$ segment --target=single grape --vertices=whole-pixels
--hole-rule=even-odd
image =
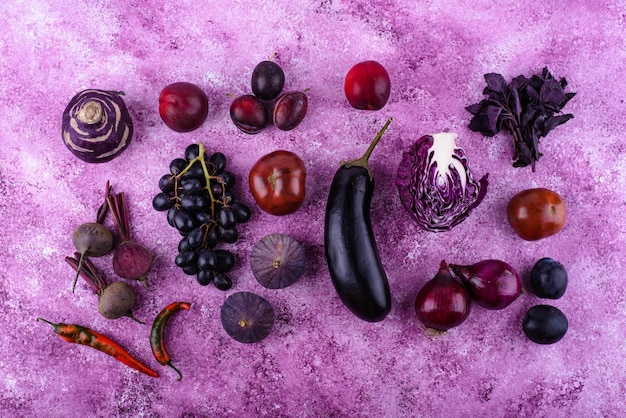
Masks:
[[[197,264],[197,259],[198,255],[192,250],[188,250],[181,252],[176,256],[175,260],[175,264],[179,267],[183,268],[189,266]]]
[[[186,194],[194,194],[199,193],[203,185],[202,184],[201,180],[197,178],[190,178],[182,181],[181,182],[182,188],[182,192]]]
[[[191,276],[197,275],[197,274],[199,271],[197,264],[192,264],[194,265],[187,266],[183,268],[182,269],[185,274]]]
[[[213,195],[215,199],[219,199],[224,191],[224,189],[222,185],[219,181],[215,180],[213,180],[212,179],[210,188]]]
[[[233,227],[229,229],[225,229],[219,226],[218,231],[218,236],[223,242],[228,243],[233,243],[237,242],[238,238],[239,238],[238,231],[235,227]]]
[[[167,194],[162,192],[154,196],[152,203],[154,209],[158,211],[164,211],[168,210],[174,206],[174,200],[171,196]]]
[[[211,222],[212,218],[211,214],[208,212],[204,211],[196,214],[196,221],[200,224],[207,224]]]
[[[278,96],[282,90],[285,82],[285,78],[283,70],[279,65],[272,61],[262,61],[256,65],[253,71],[251,81],[251,85],[254,95],[263,100],[271,100]]]
[[[171,174],[176,175],[177,175],[187,167],[188,163],[188,161],[184,159],[180,158],[175,158],[177,159],[172,160],[170,164],[170,170]]]
[[[159,180],[159,189],[163,192],[168,193],[174,191],[175,183],[175,179],[173,175],[169,174],[164,174]]]
[[[220,290],[224,291],[229,290],[232,286],[232,281],[229,276],[223,273],[218,273],[214,275],[213,282],[215,287]]]
[[[182,208],[192,213],[197,213],[201,212],[205,208],[206,202],[201,196],[192,194],[186,195],[181,196],[180,200],[180,204]]]
[[[244,223],[249,220],[251,216],[251,212],[250,208],[246,205],[240,202],[235,202],[230,204],[231,209],[235,215],[236,221],[239,223]]]
[[[212,226],[207,232],[205,238],[205,246],[209,248],[213,248],[217,245],[219,241],[218,236],[216,229],[216,227]]]
[[[178,249],[179,253],[181,253],[185,251],[192,250],[192,248],[189,244],[187,237],[183,237],[180,241],[178,245]]]
[[[232,173],[227,171],[223,171],[220,175],[221,178],[223,182],[223,186],[227,189],[231,188],[235,185],[236,179],[235,175]]]
[[[199,270],[197,274],[197,280],[200,285],[205,286],[209,285],[213,280],[214,278],[214,272],[210,270]]]
[[[215,169],[216,173],[220,173],[221,172],[225,169],[227,161],[225,156],[224,154],[220,152],[215,152],[217,153],[212,154],[209,160],[209,161],[213,166]]]
[[[223,228],[227,230],[235,227],[236,223],[236,217],[231,207],[225,206],[220,210],[217,218],[218,220],[218,224]]]
[[[167,217],[168,224],[173,227],[175,227],[174,219],[177,211],[179,210],[178,208],[174,206],[168,210]]]
[[[301,123],[307,113],[308,105],[308,100],[306,94],[303,92],[289,92],[280,97],[274,106],[273,113],[273,124],[279,129],[286,131],[292,130]]]
[[[180,209],[175,212],[173,219],[174,224],[177,229],[182,233],[187,233],[191,231],[195,226],[195,221],[191,214],[186,210]]]
[[[203,168],[200,162],[198,161],[197,161],[182,175],[182,179],[189,179],[193,178],[198,179],[204,179],[204,173]]]
[[[223,273],[230,271],[234,267],[235,259],[232,253],[226,250],[221,249],[217,249],[215,252],[217,257],[216,272]]]
[[[202,270],[212,270],[216,267],[217,263],[217,254],[211,249],[202,249],[198,255],[198,267]]]
[[[199,155],[199,144],[190,144],[185,150],[185,158],[188,160],[192,160],[198,157]]]
[[[252,95],[244,95],[235,99],[230,106],[230,115],[233,122],[242,132],[249,134],[254,134],[260,132],[268,124],[269,118],[262,101],[258,98]]]
[[[194,249],[198,248],[202,245],[203,241],[204,233],[204,228],[200,227],[197,227],[192,230],[189,233],[186,238],[190,247]]]
[[[558,299],[563,296],[566,290],[568,282],[568,276],[564,266],[560,263],[550,258],[541,258],[533,267],[531,273],[531,284],[534,292],[538,297],[552,299]]]

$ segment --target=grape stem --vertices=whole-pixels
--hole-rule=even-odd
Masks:
[[[200,142],[198,156],[189,161],[188,165],[182,170],[174,176],[175,184],[174,190],[176,202],[175,203],[176,207],[180,207],[180,198],[178,195],[178,182],[183,175],[189,171],[196,162],[200,162],[204,175],[206,183],[204,187],[208,192],[211,202],[211,221],[206,224],[206,229],[203,236],[203,244],[205,241],[210,227],[218,224],[215,220],[215,203],[218,202],[224,206],[228,206],[228,202],[226,202],[226,190],[225,183],[221,177],[212,175],[206,163],[205,159],[206,151],[202,142]],[[218,181],[222,187],[222,194],[221,199],[216,199],[211,187],[211,180]]]

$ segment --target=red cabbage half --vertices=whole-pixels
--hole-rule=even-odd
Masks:
[[[488,173],[477,182],[472,178],[467,157],[462,149],[456,146],[457,133],[445,132],[423,136],[418,139],[408,152],[404,152],[398,169],[395,183],[398,188],[402,204],[413,216],[420,226],[426,230],[437,232],[449,230],[463,221],[475,207],[479,205],[486,193],[488,184]]]

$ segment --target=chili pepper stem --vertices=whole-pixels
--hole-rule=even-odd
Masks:
[[[373,175],[369,166],[368,161],[371,154],[378,143],[394,118],[389,117],[384,125],[375,137],[361,158],[356,159],[348,161],[342,161],[341,166],[345,168],[356,167],[361,167],[366,169],[368,173],[371,181]]]
[[[181,381],[183,376],[182,375],[182,374],[170,361],[165,364],[170,367],[176,371],[179,377],[178,377],[177,381]]]
[[[53,323],[50,321],[40,317],[37,317],[36,320],[38,321],[42,321],[49,324],[54,328],[58,327],[58,324]]]

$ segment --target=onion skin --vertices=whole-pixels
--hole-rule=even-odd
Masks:
[[[120,92],[89,89],[80,92],[73,97],[65,109],[62,116],[62,139],[67,148],[78,158],[89,163],[102,163],[110,161],[126,149],[132,140],[133,134],[133,124],[128,110]]]
[[[463,323],[469,315],[471,308],[471,296],[463,285],[453,278],[445,261],[442,261],[440,268],[436,276],[425,284],[420,290],[416,298],[415,305],[416,312],[418,319],[427,327],[439,331],[446,331]]]
[[[522,285],[519,275],[514,268],[504,261],[491,259],[481,261],[472,265],[464,266],[451,264],[450,268],[454,273],[463,283],[476,303],[485,308],[495,310],[505,309],[522,294]]]

